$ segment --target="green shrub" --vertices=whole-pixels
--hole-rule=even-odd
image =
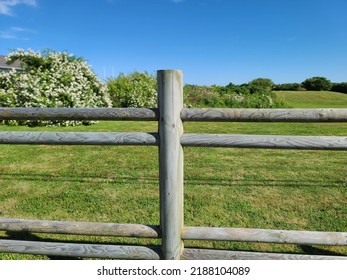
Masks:
[[[85,60],[63,52],[46,51],[42,53],[31,50],[26,51],[19,49],[10,53],[7,58],[8,63],[18,60],[22,63],[22,71],[0,72],[0,106],[5,107],[38,107],[42,108],[57,107],[110,107],[111,103],[106,88],[92,71]],[[93,122],[85,121],[82,122],[76,121],[11,121],[10,124],[15,124],[32,126],[43,125],[58,125],[63,126],[83,124],[90,124]]]
[[[157,107],[157,81],[155,77],[147,73],[134,72],[128,75],[121,74],[116,78],[112,79],[108,79],[107,83],[108,91],[114,107],[133,107],[138,108],[147,107],[152,108]]]
[[[230,84],[224,87],[220,86],[213,86],[209,87],[207,86],[185,85],[184,90],[185,100],[192,107],[203,107],[218,108],[216,107],[225,108],[275,108],[286,107],[286,104],[282,101],[278,99],[274,93],[262,87],[254,85],[246,84],[239,86],[230,83]]]
[[[333,84],[332,89],[331,87],[331,91],[339,92],[343,93],[347,93],[347,82],[342,82],[344,83],[337,83]]]
[[[273,88],[274,84],[272,80],[267,78],[258,78],[256,79],[255,79],[250,82],[249,81],[249,85],[263,88],[270,90]]]
[[[303,90],[302,85],[299,83],[285,83],[283,84],[278,84],[273,87],[273,90],[278,91],[298,91]]]
[[[313,78],[306,79],[302,84],[302,85],[306,90],[315,91],[327,91],[331,89],[332,85],[331,81],[324,77],[311,77]]]

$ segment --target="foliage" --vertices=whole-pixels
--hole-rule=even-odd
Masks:
[[[274,85],[273,90],[278,91],[298,91],[303,90],[302,87],[303,86],[299,83],[286,83],[282,84],[278,84]]]
[[[235,85],[231,83],[226,86],[202,86],[186,84],[183,89],[184,93],[184,105],[187,107],[211,107],[250,108],[268,108],[285,107],[284,103],[277,99],[275,94],[265,88],[260,86],[255,83],[240,85]],[[135,72],[128,75],[120,74],[117,78],[108,80],[107,83],[110,96],[114,107],[157,107],[157,82],[155,77],[146,73]]]
[[[331,81],[324,77],[313,77],[308,79],[306,79],[303,83],[302,81],[302,85],[306,90],[321,91],[326,90],[330,90],[332,86],[332,85]]]
[[[274,84],[272,80],[267,78],[259,78],[255,79],[250,82],[249,81],[249,85],[253,86],[260,87],[270,90],[273,88]]]
[[[107,85],[110,96],[113,103],[113,107],[148,107],[152,108],[157,106],[157,82],[155,77],[147,73],[134,72],[128,75],[120,74],[117,78],[108,80]]]
[[[333,84],[332,89],[331,87],[331,91],[339,92],[343,93],[347,93],[347,82],[342,82],[344,83],[337,83]]]
[[[246,84],[238,86],[231,83],[226,86],[209,86],[185,85],[184,90],[185,99],[187,104],[192,107],[205,107],[250,108],[271,108],[286,107],[285,103],[275,96],[277,95],[262,87],[254,85]]]
[[[5,107],[38,107],[42,108],[57,107],[110,107],[111,101],[108,96],[107,89],[99,80],[87,64],[85,60],[64,52],[45,51],[41,53],[30,50],[26,51],[19,49],[10,53],[7,58],[7,63],[11,63],[18,60],[22,63],[22,71],[17,71],[13,70],[7,73],[4,72],[0,73],[0,106]],[[23,121],[15,122],[11,121],[11,124],[16,124],[32,126],[43,125],[56,125],[63,126],[83,124],[91,124],[87,121],[82,122],[74,121]]]

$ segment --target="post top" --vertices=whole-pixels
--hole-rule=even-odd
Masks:
[[[176,69],[160,69],[162,70],[157,70],[157,72],[182,72],[182,70]]]

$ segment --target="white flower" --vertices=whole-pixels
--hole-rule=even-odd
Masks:
[[[22,73],[12,70],[8,73],[0,72],[0,93],[8,98],[1,98],[0,102],[0,106],[27,107],[110,107],[111,103],[106,86],[102,83],[88,66],[85,61],[76,59],[72,54],[54,52],[50,52],[44,55],[40,52],[36,52],[30,49],[25,52],[22,48],[12,52],[7,56],[7,60],[18,59],[24,63],[24,69]],[[68,125],[74,125],[78,122],[62,122],[59,124]],[[40,65],[32,66],[32,61],[37,61],[39,59]],[[54,122],[41,122],[49,125],[54,125]]]

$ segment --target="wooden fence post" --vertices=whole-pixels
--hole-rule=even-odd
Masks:
[[[162,235],[162,250],[163,258],[169,260],[175,260],[180,259],[183,252],[183,243],[181,236],[183,225],[183,149],[180,143],[180,140],[183,133],[183,126],[180,115],[183,105],[183,95],[182,72],[177,70],[161,70],[157,72],[158,88],[159,128],[159,172],[160,194],[160,224]]]

